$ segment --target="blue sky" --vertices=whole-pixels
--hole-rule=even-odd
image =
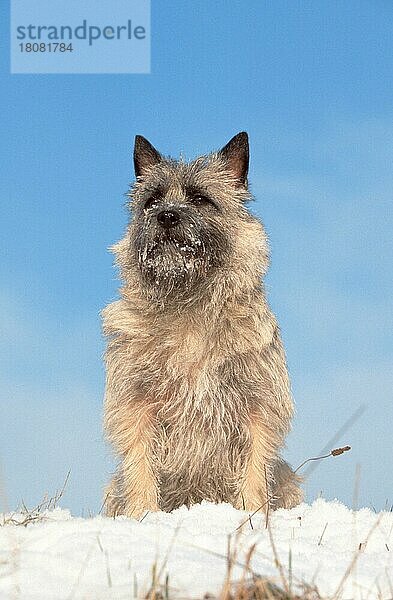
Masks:
[[[392,67],[393,45],[393,4],[386,1],[238,1],[152,3],[152,73],[148,75],[10,75],[6,3],[1,3],[1,185],[3,254],[0,264],[0,451],[2,503],[14,508],[22,498],[31,505],[61,486],[69,468],[72,472],[63,503],[78,514],[99,509],[102,486],[114,464],[102,437],[101,418],[104,379],[99,310],[116,297],[118,284],[107,247],[121,237],[127,220],[123,196],[132,177],[132,147],[135,133],[146,135],[163,153],[190,158],[221,146],[236,132],[247,129],[251,144],[250,183],[257,200],[252,209],[263,219],[270,238],[273,262],[266,283],[271,306],[279,317],[298,411],[285,455],[294,466],[319,452],[358,406],[365,405],[365,412],[337,443],[352,445],[351,454],[322,462],[306,482],[309,501],[321,492],[327,497],[353,503],[356,466],[360,465],[359,504],[382,508],[386,501],[393,503],[391,462],[393,414],[392,329],[392,198],[393,108]]]

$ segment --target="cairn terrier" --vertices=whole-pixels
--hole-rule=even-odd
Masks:
[[[125,236],[113,249],[123,282],[121,299],[108,305],[103,311],[104,333],[108,336],[106,367],[105,430],[120,460],[118,469],[105,492],[106,514],[123,514],[137,518],[146,511],[169,510],[203,501],[228,502],[241,509],[292,507],[301,501],[300,480],[278,455],[290,426],[293,408],[284,352],[276,319],[268,307],[262,281],[268,266],[268,245],[263,225],[247,211],[246,202],[251,198],[247,185],[249,154],[247,133],[235,135],[221,150],[188,163],[164,157],[142,136],[136,136],[134,154],[136,181],[129,195],[132,217]]]

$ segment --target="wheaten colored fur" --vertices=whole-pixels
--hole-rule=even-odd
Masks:
[[[278,454],[290,426],[293,408],[284,353],[276,320],[267,304],[261,280],[268,266],[267,240],[262,224],[249,213],[244,203],[250,198],[245,181],[245,134],[238,134],[223,151],[185,163],[162,158],[144,138],[137,139],[135,161],[138,176],[130,197],[133,216],[124,238],[113,248],[124,284],[120,299],[103,310],[104,331],[108,338],[106,365],[105,427],[107,436],[120,460],[118,470],[105,492],[106,510],[109,515],[124,514],[138,518],[147,510],[169,510],[206,499],[215,502],[231,502],[235,507],[254,510],[270,501],[271,507],[292,506],[302,499],[298,479]],[[157,224],[157,210],[177,210],[182,218],[178,228],[164,235]],[[214,199],[215,206],[195,195],[195,189]]]

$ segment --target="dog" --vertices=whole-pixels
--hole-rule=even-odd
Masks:
[[[262,223],[248,211],[247,203],[251,198],[247,183],[249,160],[248,134],[240,132],[220,150],[188,162],[164,157],[142,136],[135,137],[134,160],[136,180],[129,194],[131,218],[124,238],[112,247],[123,283],[119,300],[108,305],[103,312],[103,330],[107,337],[104,424],[107,437],[119,458],[119,466],[105,492],[106,514],[139,518],[147,511],[168,511],[203,501],[228,502],[237,508],[251,511],[261,508],[293,507],[302,500],[300,479],[278,455],[290,426],[293,408],[285,356],[277,322],[267,303],[263,282],[269,261],[268,240]]]

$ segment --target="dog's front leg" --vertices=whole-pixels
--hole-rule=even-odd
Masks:
[[[271,498],[272,478],[272,461],[275,454],[274,439],[274,433],[267,428],[261,416],[257,414],[252,416],[250,422],[250,435],[251,441],[250,452],[246,463],[242,487],[237,508],[249,511],[253,511],[259,508],[266,512],[268,508]]]
[[[144,430],[143,432],[138,432],[138,438],[129,450],[123,460],[122,465],[125,515],[139,519],[146,511],[155,511],[159,510],[158,498],[159,498],[157,477],[153,465],[153,461],[151,441],[151,432]]]
[[[107,430],[111,432],[110,439],[115,446],[121,458],[118,472],[108,490],[109,496],[107,500],[108,512],[111,512],[111,505],[117,508],[117,513],[124,514],[131,517],[139,518],[147,511],[159,511],[159,493],[157,471],[154,464],[154,444],[157,438],[156,424],[154,416],[146,405],[141,403],[136,405],[111,412],[107,416]]]

